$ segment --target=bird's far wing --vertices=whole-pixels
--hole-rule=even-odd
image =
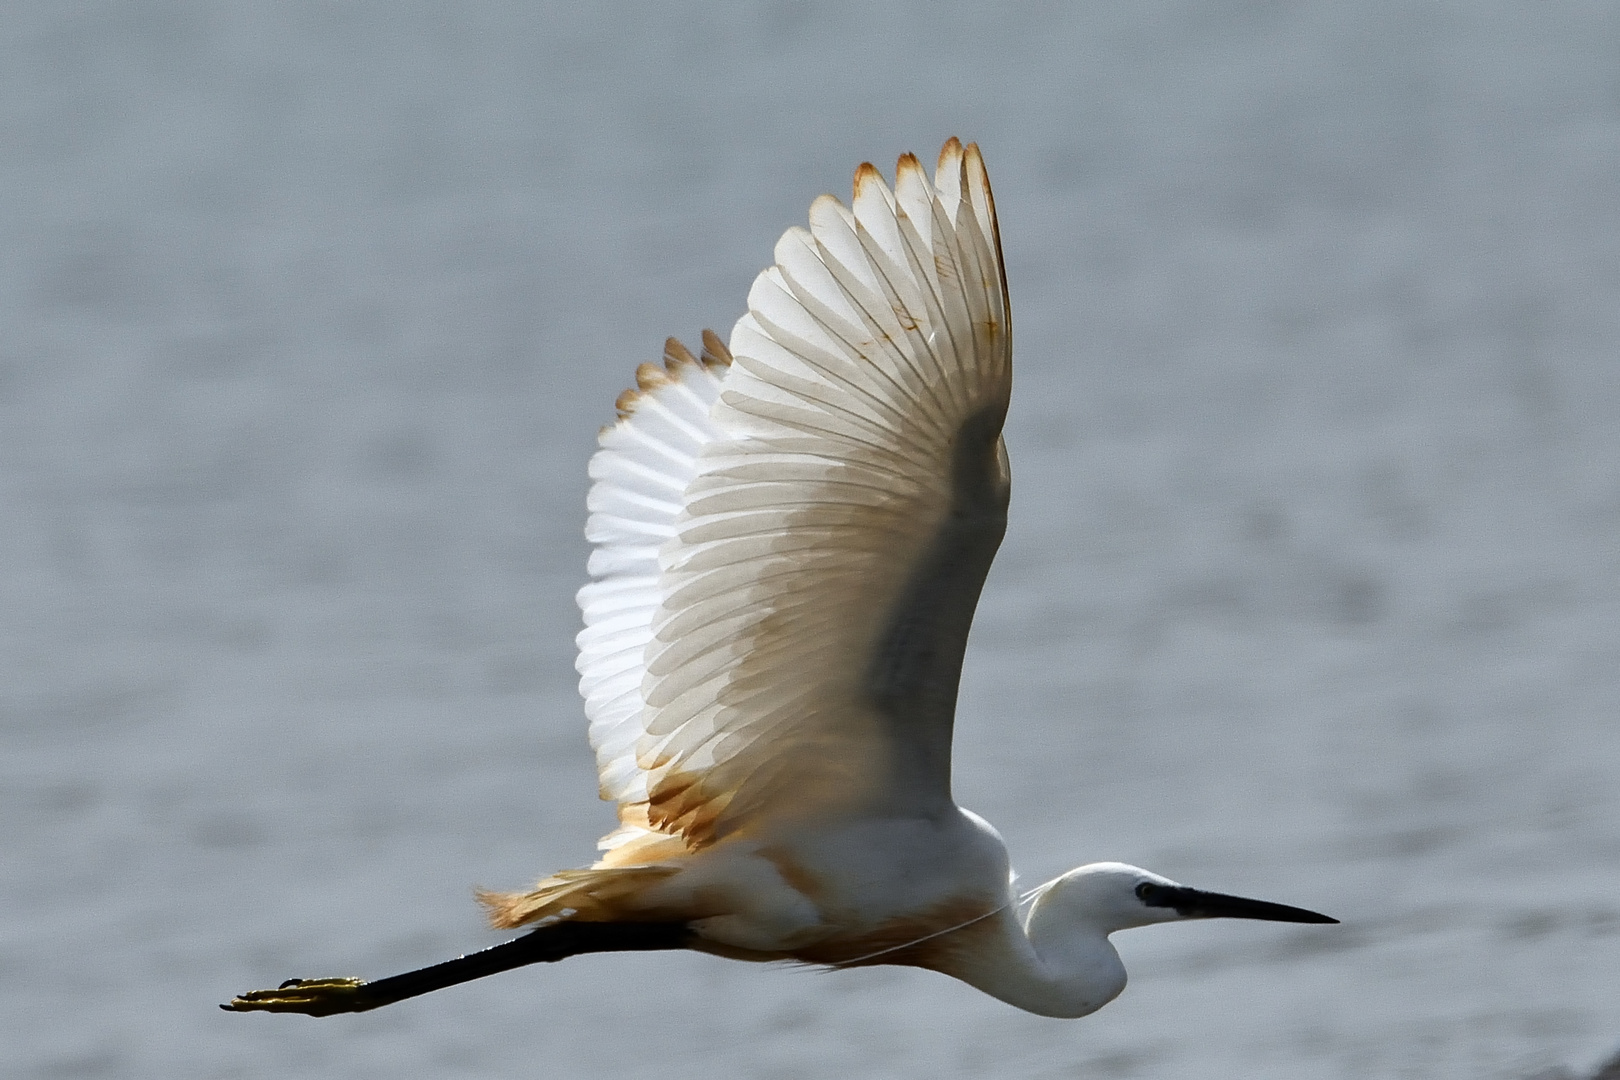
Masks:
[[[910,154],[900,160],[894,192],[869,163],[857,169],[852,209],[825,195],[810,208],[810,230],[792,229],[777,243],[775,266],[758,276],[730,342],[734,360],[708,421],[714,426],[659,558],[658,605],[645,649],[634,779],[620,780],[615,768],[630,765],[621,751],[609,751],[603,786],[621,799],[621,820],[698,847],[733,833],[789,819],[879,808],[920,811],[948,805],[951,725],[964,647],[980,589],[1004,530],[1009,477],[1000,432],[1010,393],[1010,322],[993,203],[979,151],[952,140],[943,149],[933,183]],[[638,627],[652,590],[639,585],[632,620]],[[634,701],[628,677],[622,701]]]
[[[637,386],[617,399],[618,421],[601,429],[598,452],[591,458],[586,536],[594,545],[588,568],[592,579],[576,596],[586,625],[577,638],[581,693],[589,723],[589,738],[597,758],[600,796],[620,803],[623,826],[603,840],[605,850],[643,858],[661,846],[685,850],[678,838],[661,836],[646,827],[645,816],[634,809],[647,803],[646,774],[637,763],[636,746],[645,733],[642,688],[645,655],[659,603],[659,549],[674,536],[686,488],[695,474],[701,448],[719,434],[709,417],[731,358],[722,341],[705,330],[703,355],[695,357],[673,337],[666,342],[663,367],[645,363],[637,369]]]

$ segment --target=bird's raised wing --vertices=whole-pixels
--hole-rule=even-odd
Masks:
[[[951,726],[964,647],[978,594],[1005,527],[1009,474],[999,434],[1010,394],[1010,322],[992,196],[978,149],[950,140],[932,182],[910,154],[900,160],[893,192],[870,164],[857,169],[852,209],[825,195],[810,208],[810,230],[792,229],[777,243],[776,265],[759,276],[731,339],[732,362],[706,415],[695,406],[713,395],[719,363],[644,370],[641,399],[627,421],[607,431],[592,470],[592,582],[580,595],[586,618],[579,659],[604,796],[619,801],[622,827],[603,842],[640,862],[668,844],[691,850],[733,833],[796,818],[882,808],[918,811],[948,806]]]

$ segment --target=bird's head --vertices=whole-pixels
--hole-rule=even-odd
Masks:
[[[1031,910],[1031,919],[1043,908],[1067,916],[1067,920],[1088,923],[1106,935],[1115,931],[1164,922],[1226,917],[1302,923],[1337,923],[1336,919],[1305,909],[1192,888],[1146,870],[1121,863],[1095,863],[1074,869],[1043,887]]]

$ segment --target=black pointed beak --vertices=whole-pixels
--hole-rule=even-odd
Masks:
[[[1315,924],[1336,924],[1340,920],[1301,908],[1185,887],[1142,886],[1139,890],[1144,905],[1173,908],[1180,915],[1190,918],[1237,918]]]

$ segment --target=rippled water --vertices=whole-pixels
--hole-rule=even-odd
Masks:
[[[541,1076],[1502,1077],[1592,1067],[1620,1047],[1620,158],[1620,24],[1608,6],[1520,4],[618,5],[582,15],[546,5],[16,4],[0,37],[0,1039],[23,1077]],[[778,233],[864,159],[932,149],[953,132],[982,142],[997,186],[1017,321],[1013,524],[975,628],[958,728],[958,797],[999,825],[1029,881],[1096,859],[1127,859],[1199,885],[1328,910],[1342,928],[1207,923],[1121,935],[1133,982],[1119,1002],[1081,1022],[1034,1019],[932,973],[879,969],[824,976],[681,955],[595,957],[508,974],[359,1018],[227,1016],[214,1003],[290,975],[392,973],[490,943],[469,895],[587,860],[611,814],[597,801],[571,667],[586,458],[616,392],[668,334],[729,327]]]

